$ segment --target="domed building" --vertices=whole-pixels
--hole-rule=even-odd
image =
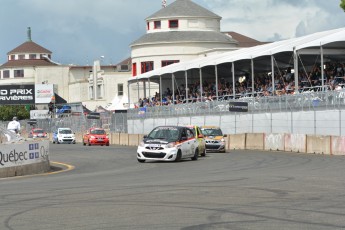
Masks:
[[[210,11],[196,4],[190,0],[177,0],[159,11],[146,18],[147,33],[130,45],[132,51],[131,55],[132,59],[132,66],[133,76],[147,72],[151,70],[166,66],[173,63],[186,61],[210,54],[238,49],[238,42],[230,36],[220,32],[220,25],[221,17]]]

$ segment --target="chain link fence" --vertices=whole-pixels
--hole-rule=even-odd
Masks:
[[[128,111],[128,119],[133,119],[156,118],[181,116],[200,115],[220,115],[229,113],[229,102],[248,102],[248,108],[249,112],[256,113],[268,112],[297,111],[326,110],[345,108],[345,91],[335,91],[319,92],[309,91],[304,93],[293,95],[272,96],[262,97],[244,97],[237,99],[229,99],[229,97],[223,97],[218,99],[218,101],[211,101],[179,104],[167,106],[146,107],[144,108],[132,109]]]
[[[101,113],[99,119],[89,119],[85,116],[64,116],[57,118],[37,119],[33,125],[31,120],[24,120],[20,121],[21,125],[21,131],[20,135],[23,137],[27,137],[27,133],[28,134],[32,128],[40,128],[44,129],[48,133],[53,133],[57,128],[66,127],[71,128],[75,132],[79,132],[84,133],[88,129],[94,127],[98,127],[106,129],[108,132],[117,133],[127,133],[127,113]],[[0,122],[0,136],[2,141],[8,140],[7,135],[12,134],[7,131],[7,126],[8,122]],[[13,140],[17,137],[13,136],[11,140]]]

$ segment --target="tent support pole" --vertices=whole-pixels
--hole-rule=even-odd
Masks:
[[[187,73],[188,75],[187,70],[185,70],[185,89],[186,93],[185,98],[187,104],[188,102],[188,80]]]
[[[255,60],[251,59],[251,73],[252,87],[252,97],[254,97],[254,91],[255,93],[254,84],[254,61]]]
[[[218,95],[218,72],[217,65],[215,65],[215,79],[216,83],[215,81],[216,89],[216,98],[218,102],[219,93]]]
[[[232,62],[232,71],[231,69],[232,73],[233,89],[233,99],[235,99],[235,92],[236,94],[235,85],[235,71],[234,73],[235,69],[234,62]]]
[[[294,47],[293,51],[294,55],[293,58],[294,56],[294,73],[295,89],[295,94],[299,93],[298,77],[298,72],[299,74],[298,67],[298,53],[295,47]]]
[[[274,97],[275,93],[275,72],[274,61],[274,57],[275,56],[271,55],[271,69],[272,85],[272,94]]]
[[[175,101],[175,87],[174,83],[175,79],[174,81],[175,77],[173,72],[172,74],[172,102],[174,105]]]
[[[322,91],[325,91],[324,78],[324,58],[323,47],[320,43],[321,60],[321,73],[322,87]]]
[[[199,70],[200,84],[200,99],[201,103],[203,100],[202,101],[203,97],[203,91],[202,76],[202,69],[201,66]]]

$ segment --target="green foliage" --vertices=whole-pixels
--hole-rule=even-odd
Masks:
[[[344,11],[345,13],[345,0],[341,0],[340,5],[340,6]]]
[[[26,109],[27,108],[23,105],[15,105],[17,106],[11,105],[0,105],[0,120],[5,121],[10,121],[15,116],[17,116],[19,120],[28,119],[30,118],[30,111]]]

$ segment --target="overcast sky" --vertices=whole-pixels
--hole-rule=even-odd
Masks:
[[[145,18],[161,9],[161,0],[33,0],[1,0],[0,13],[0,26],[1,30],[0,47],[0,64],[7,62],[7,53],[18,46],[27,41],[27,27],[31,27],[33,41],[47,49],[53,52],[52,59],[57,62],[64,64],[92,65],[93,61],[104,55],[103,64],[116,64],[130,56],[130,44],[146,33]],[[301,36],[321,31],[345,27],[345,13],[339,6],[341,0],[192,0],[196,3],[206,8],[222,17],[221,26],[221,31],[234,31],[250,37],[260,41],[274,41]],[[174,0],[167,0],[168,5]]]

